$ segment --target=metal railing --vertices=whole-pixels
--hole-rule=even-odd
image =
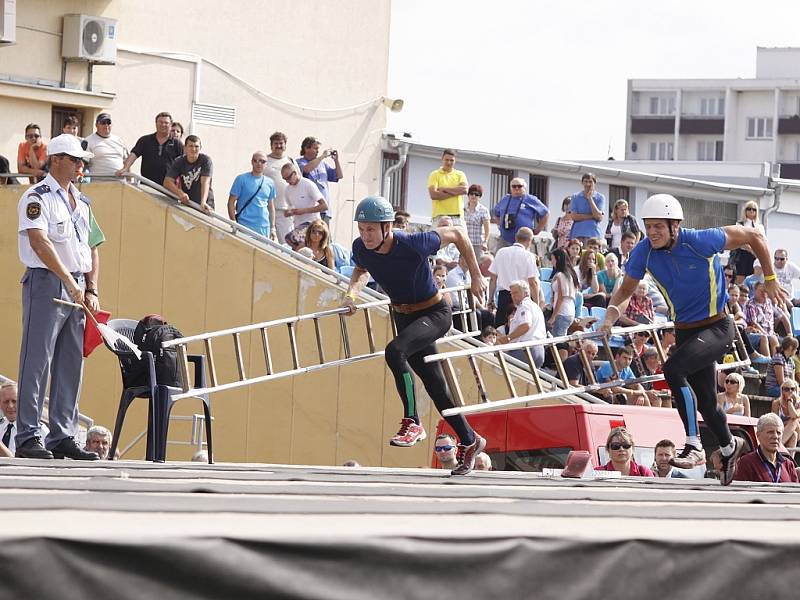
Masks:
[[[189,441],[175,440],[168,439],[166,443],[176,445],[193,446],[197,452],[207,447],[207,442],[204,438],[204,434],[205,428],[204,424],[205,420],[205,415],[201,414],[185,415],[174,415],[170,414],[170,421],[191,421],[191,436]],[[124,458],[128,452],[132,450],[135,445],[147,435],[147,428],[145,428],[130,441],[119,453],[119,458]],[[211,420],[214,420],[213,415]]]
[[[389,299],[359,303],[356,308],[363,312],[369,352],[356,355],[352,352],[348,321],[348,308],[339,308],[180,338],[161,343],[163,348],[176,348],[181,379],[182,393],[173,395],[175,400],[228,390],[281,378],[344,365],[383,356],[384,350],[377,350],[376,345],[371,310],[389,308],[392,333],[397,333]],[[441,293],[454,293],[458,295],[462,309],[453,312],[469,328],[464,332],[454,331],[436,342],[451,341],[473,337],[479,334],[474,299],[467,285],[444,289]],[[249,376],[245,368],[241,339],[243,334],[259,333],[264,356],[264,374]],[[220,382],[214,352],[213,341],[227,337],[233,346],[237,379],[224,383]],[[188,356],[188,345],[197,342],[203,343],[210,384],[203,388],[192,388]],[[292,367],[285,370],[275,370],[268,332],[286,326]],[[301,365],[297,341],[299,323],[309,322],[313,324],[318,363]],[[322,334],[321,320],[338,316],[340,344],[344,357],[329,360],[325,353]],[[454,376],[446,372],[446,377]]]
[[[664,380],[663,374],[648,375],[626,380],[621,379],[614,360],[610,361],[613,376],[608,382],[597,383],[593,368],[580,341],[589,340],[601,342],[608,355],[612,356],[612,336],[629,336],[641,331],[648,332],[653,340],[653,345],[662,364],[666,359],[660,333],[675,326],[672,322],[657,324],[645,324],[622,328],[613,328],[610,334],[599,331],[582,332],[564,336],[469,349],[429,355],[423,360],[427,363],[442,362],[445,373],[454,372],[453,359],[462,358],[472,361],[475,356],[493,354],[497,357],[510,397],[502,400],[489,400],[481,378],[476,375],[475,380],[482,403],[465,406],[464,397],[457,380],[448,378],[451,395],[458,406],[444,411],[442,416],[449,416],[480,413],[519,405],[534,401],[559,398],[567,394],[590,393],[616,387],[624,387]],[[513,350],[522,350],[525,358],[525,365],[534,382],[537,392],[519,397],[508,369],[508,361],[504,353]],[[589,384],[577,386],[570,385],[557,345],[571,342],[579,342],[578,353]],[[531,349],[538,346],[550,349],[560,384],[557,389],[545,390],[538,370],[535,365]],[[716,365],[718,370],[726,370],[750,364],[738,328],[733,328],[736,332],[731,351],[734,361]]]

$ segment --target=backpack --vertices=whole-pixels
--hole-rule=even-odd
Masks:
[[[177,352],[176,348],[163,349],[160,343],[178,338],[185,337],[178,329],[169,324],[161,315],[153,314],[144,317],[139,321],[134,331],[133,341],[143,352],[148,351],[153,354],[155,363],[156,384],[177,387],[182,386],[179,372]],[[134,367],[133,386],[148,386],[147,361],[143,357]]]

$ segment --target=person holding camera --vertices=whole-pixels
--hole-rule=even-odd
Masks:
[[[535,236],[546,228],[549,210],[537,197],[527,193],[525,180],[521,178],[513,178],[510,183],[511,192],[503,197],[497,204],[493,210],[493,222],[499,225],[500,236],[497,249],[514,245],[517,231],[523,227],[530,228]]]
[[[307,178],[314,182],[323,196],[328,208],[320,215],[328,226],[333,215],[332,205],[329,193],[329,183],[337,182],[343,177],[343,173],[337,150],[330,148],[320,152],[321,142],[314,137],[308,136],[301,142],[301,155],[296,162],[302,173],[303,177]],[[333,161],[334,167],[324,161],[330,157]]]

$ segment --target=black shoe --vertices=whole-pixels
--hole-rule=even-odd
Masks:
[[[744,441],[739,437],[734,436],[735,448],[732,454],[727,457],[723,455],[721,457],[722,467],[720,471],[720,481],[723,486],[728,486],[732,482],[735,469],[736,463],[743,452],[745,448]]]
[[[52,450],[53,457],[58,459],[69,458],[75,460],[99,460],[99,455],[94,452],[85,451],[76,444],[73,437],[69,437],[64,439],[56,446]]]
[[[53,454],[44,448],[40,437],[35,436],[25,441],[21,446],[18,446],[15,453],[15,457],[20,458],[43,459],[53,459]]]

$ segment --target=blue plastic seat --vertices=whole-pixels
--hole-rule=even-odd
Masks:
[[[552,304],[552,285],[550,281],[541,281],[540,284],[541,284],[542,292],[546,304]]]
[[[793,335],[796,336],[800,335],[800,307],[793,307],[791,315],[791,326],[793,331]]]
[[[550,280],[553,271],[553,267],[543,267],[541,268],[540,269],[540,279],[543,281]]]

